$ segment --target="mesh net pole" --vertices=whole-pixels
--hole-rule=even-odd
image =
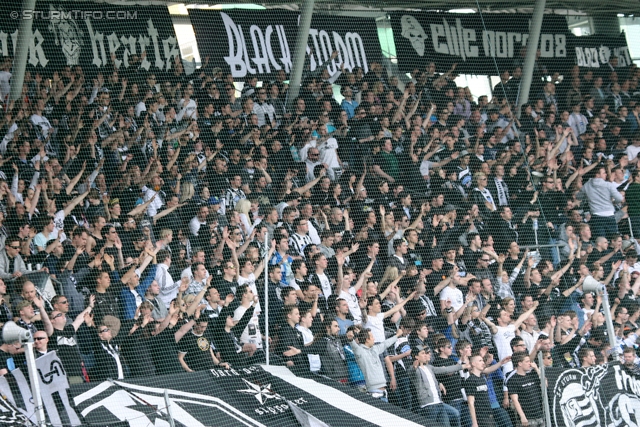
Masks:
[[[22,91],[22,89],[28,56],[28,48],[32,30],[32,20],[22,20],[19,27],[15,63],[15,68],[14,81],[12,81],[12,86],[11,93],[8,99],[14,100],[18,99]],[[24,0],[22,5],[25,10],[35,10],[36,0]],[[9,94],[3,94],[5,97]]]
[[[520,112],[520,107],[529,101],[529,94],[533,77],[536,54],[538,48],[541,28],[543,19],[546,0],[537,0],[534,7],[529,37],[529,41],[527,44],[527,50],[523,70],[522,85],[520,89],[519,100],[516,111]]]
[[[545,417],[546,425],[551,426],[551,413],[549,404],[548,387],[547,388],[548,381],[546,375],[546,368],[544,362],[544,357],[542,353],[538,353],[537,361],[541,374],[541,393],[543,400],[543,405]]]
[[[264,284],[265,306],[265,332],[266,340],[265,338],[266,355],[266,365],[270,365],[270,344],[269,321],[269,279],[268,275],[269,261],[269,251],[270,245],[268,239],[268,232],[264,232],[264,249],[265,253],[264,258]]]
[[[302,11],[299,24],[299,31],[296,38],[293,59],[294,61],[290,81],[290,92],[286,99],[286,106],[289,107],[293,101],[298,95],[304,69],[307,45],[315,1],[316,0],[303,0],[302,5]]]

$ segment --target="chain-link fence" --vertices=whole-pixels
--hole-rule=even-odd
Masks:
[[[294,7],[204,8],[175,5],[32,1],[0,5],[0,314],[4,337],[0,346],[0,418],[5,425],[196,426],[605,426],[640,426],[637,338],[640,333],[640,248],[639,97],[635,19],[627,6],[602,12],[544,10],[544,2],[531,2],[527,11],[475,9],[356,9],[334,10],[308,0]]]

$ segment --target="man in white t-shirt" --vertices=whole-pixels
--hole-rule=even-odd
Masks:
[[[376,343],[384,342],[385,340],[384,326],[383,322],[385,318],[393,316],[396,313],[402,310],[407,301],[412,300],[416,293],[415,291],[404,300],[399,295],[397,298],[398,303],[392,308],[386,312],[382,312],[382,306],[379,297],[370,297],[367,302],[367,316],[366,323],[364,327],[370,329],[374,337]],[[397,287],[391,292],[398,292]]]
[[[315,263],[316,269],[315,273],[309,276],[309,281],[313,284],[320,288],[324,297],[328,298],[333,292],[331,280],[326,274],[326,269],[328,265],[328,262],[325,255],[321,253],[317,253],[313,258],[313,262]]]
[[[448,285],[441,291],[439,295],[440,299],[441,311],[444,311],[447,307],[447,301],[451,301],[451,308],[456,312],[464,305],[465,301],[462,291],[458,289],[458,285],[462,282],[458,272],[455,272],[451,277]]]
[[[192,84],[188,84],[183,93],[183,98],[179,101],[178,106],[178,111],[176,116],[176,120],[180,121],[184,119],[191,120],[197,120],[197,106],[195,101],[191,97],[194,91]]]
[[[320,155],[319,159],[321,163],[327,165],[328,169],[340,169],[342,164],[337,152],[338,146],[338,142],[336,138],[329,136],[326,125],[321,125],[318,129],[319,136],[316,142],[316,147],[319,149]]]
[[[630,162],[631,162],[637,157],[640,152],[640,136],[636,133],[632,140],[632,145],[631,145],[626,148],[626,152],[628,156]]]
[[[342,253],[336,253],[336,259],[338,266],[338,279],[336,289],[339,293],[338,298],[346,301],[353,319],[354,324],[359,325],[362,323],[362,311],[359,305],[359,300],[357,294],[367,279],[372,276],[370,272],[376,259],[372,259],[367,267],[361,274],[357,282],[354,286],[350,286],[355,276],[353,270],[349,269],[347,273],[342,272],[345,261],[345,255]],[[342,275],[342,280],[340,284],[340,278]]]
[[[526,319],[535,311],[539,304],[539,301],[534,301],[533,306],[528,310],[521,314],[517,320],[513,323],[509,313],[503,309],[500,312],[497,321],[497,326],[483,316],[482,320],[489,326],[498,354],[498,359],[503,360],[504,358],[512,355],[513,351],[510,345],[511,340],[516,337],[516,332]],[[503,366],[503,372],[507,373],[513,370],[513,364],[510,362]],[[527,349],[525,347],[523,351]]]
[[[38,99],[36,103],[36,107],[34,113],[30,118],[30,121],[33,125],[36,130],[36,135],[45,139],[47,139],[50,130],[52,126],[47,118],[42,115],[45,106],[44,99]]]
[[[239,340],[242,345],[242,351],[248,354],[249,357],[253,356],[256,351],[263,348],[262,337],[259,325],[259,320],[260,310],[258,306],[251,307],[252,303],[256,303],[258,300],[257,296],[252,290],[248,283],[244,285],[239,285],[236,292],[236,297],[240,299],[240,305],[235,309],[233,317],[234,321],[240,320],[243,316],[247,309],[253,309],[254,313],[241,335]]]

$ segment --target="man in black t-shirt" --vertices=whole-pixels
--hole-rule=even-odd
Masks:
[[[214,276],[213,283],[213,287],[217,289],[219,293],[221,298],[225,299],[227,295],[231,294],[235,295],[238,284],[236,280],[236,268],[231,259],[223,262],[222,266],[222,270],[223,274],[220,276]]]
[[[479,354],[475,354],[470,357],[471,370],[469,376],[464,382],[464,390],[467,397],[468,406],[472,423],[472,427],[495,427],[495,423],[492,412],[491,404],[489,398],[487,380],[481,375],[485,368],[485,363],[483,357]]]
[[[540,385],[540,380],[537,366],[530,359],[529,355],[525,352],[517,352],[512,355],[512,362],[516,372],[510,378],[507,384],[508,394],[512,401],[518,417],[518,426],[543,427],[545,422],[542,406],[542,399]]]
[[[53,328],[53,332],[49,340],[49,350],[56,351],[64,367],[67,372],[67,376],[70,384],[78,384],[83,382],[82,361],[77,340],[76,333],[78,329],[85,321],[85,316],[89,316],[93,308],[95,301],[95,297],[91,296],[89,300],[89,306],[75,318],[72,324],[68,324],[66,314],[60,311],[55,310],[50,314],[50,318]]]
[[[215,356],[213,346],[205,333],[208,323],[208,319],[203,319],[202,321],[190,322],[183,327],[192,324],[192,329],[183,336],[178,342],[178,359],[184,370],[188,372],[201,371],[209,369],[213,369],[215,365],[226,365],[226,370],[230,366],[226,363],[220,364],[218,360]]]
[[[464,397],[462,393],[463,384],[462,383],[462,376],[467,373],[454,372],[436,375],[437,380],[443,385],[446,391],[442,398],[443,402],[453,407],[459,411],[462,425],[467,425],[469,418],[468,408],[464,401]],[[441,367],[454,366],[463,362],[457,362],[452,356],[453,348],[450,340],[446,338],[441,338],[435,343],[438,350],[438,357],[433,360],[432,365],[435,367]],[[470,343],[466,342],[467,346],[470,347]],[[460,353],[457,355],[460,357]]]

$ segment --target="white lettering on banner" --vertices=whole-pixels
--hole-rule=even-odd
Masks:
[[[345,36],[345,42],[347,49],[347,57],[343,56],[346,60],[345,63],[345,67],[351,71],[356,66],[363,68],[365,74],[368,72],[368,65],[365,51],[362,39],[358,33],[347,32]],[[339,35],[334,32],[334,37]]]
[[[445,54],[449,54],[450,49],[446,43],[442,44],[439,43],[439,37],[445,37],[445,30],[443,25],[435,24],[430,24],[431,32],[431,38],[434,50],[438,53]]]
[[[32,34],[29,41],[28,63],[34,66],[40,66],[45,67],[49,61],[46,56],[42,47],[44,40],[44,38],[37,28]],[[0,31],[0,54],[3,56],[13,56],[15,52],[16,48],[18,34],[18,30],[16,30],[10,34]],[[11,51],[9,51],[8,40],[9,34],[11,38]]]
[[[285,70],[288,74],[292,67],[291,56],[289,46],[287,41],[285,29],[283,25],[277,25],[276,28],[278,35],[278,39],[282,56],[280,59],[281,62],[284,66]],[[271,49],[270,42],[268,49]]]
[[[632,376],[627,374],[620,366],[613,366],[615,375],[616,384],[619,390],[623,390],[631,392],[637,395],[640,395],[640,383],[637,379]]]
[[[48,61],[45,56],[44,52],[42,48],[42,43],[44,42],[44,38],[38,29],[32,34],[34,35],[30,38],[29,45],[29,58],[28,62],[33,66],[41,65],[43,67],[47,66]]]
[[[288,74],[291,70],[292,62],[290,49],[287,39],[284,25],[268,25],[264,30],[257,25],[250,25],[249,32],[251,39],[252,55],[250,55],[241,25],[235,23],[229,15],[221,12],[221,17],[225,26],[228,42],[229,54],[223,58],[229,66],[234,77],[241,78],[249,74],[262,74],[284,69]],[[345,69],[350,71],[357,66],[368,72],[368,65],[363,40],[358,33],[348,32],[342,35],[334,31],[330,35],[326,30],[311,28],[309,32],[311,48],[307,45],[307,54],[314,52],[310,57],[310,70],[314,71],[318,65],[328,60],[333,51],[338,51],[338,57],[328,65],[329,74],[334,75],[340,68],[338,64],[345,63]],[[279,54],[275,53],[272,38],[274,31],[278,41]]]
[[[129,65],[129,55],[136,55],[136,38],[132,36],[121,36],[120,41],[123,45],[124,51],[122,55],[122,62],[126,69]],[[116,62],[120,62],[118,59]]]
[[[119,40],[118,41],[118,36],[114,33],[111,34],[107,36],[108,48],[109,52],[115,52],[120,48],[121,44]],[[115,63],[116,68],[119,68],[122,62],[121,60],[117,59],[116,58]]]
[[[260,29],[257,25],[251,25],[250,29],[250,33],[252,41],[254,52],[253,62],[258,66],[258,72],[262,74],[263,73],[270,73],[271,71],[266,51],[265,41],[265,37]]]
[[[91,43],[93,58],[92,62],[96,67],[101,67],[107,63],[106,54],[104,47],[104,35],[101,33],[93,31],[93,28],[90,20],[86,20],[85,22],[88,30]]]
[[[172,59],[179,56],[178,44],[176,38],[172,36],[165,39],[159,40],[159,35],[158,31],[154,26],[152,19],[147,20],[147,32],[148,36],[140,34],[137,38],[132,35],[118,37],[114,31],[106,36],[107,44],[107,49],[105,49],[105,36],[104,34],[94,30],[90,19],[86,19],[85,22],[90,39],[93,58],[92,63],[97,67],[101,67],[108,64],[107,55],[116,54],[115,66],[119,68],[123,63],[125,67],[129,67],[129,56],[136,54],[136,40],[140,47],[140,54],[146,51],[147,46],[153,46],[155,66],[160,69],[166,71],[171,70]],[[145,57],[140,66],[148,71],[152,64]],[[161,55],[160,48],[160,43],[162,46],[164,55]],[[122,54],[118,55],[118,51],[122,48]],[[119,55],[123,59],[117,59]]]
[[[598,48],[594,47],[575,47],[575,52],[578,66],[590,68],[599,68],[603,65],[609,62],[610,57],[613,55],[618,58],[618,67],[624,67],[629,66],[632,62],[629,54],[629,50],[627,46],[612,48],[602,45]]]
[[[614,55],[618,57],[618,66],[621,67],[631,66],[632,65],[632,61],[630,55],[628,46],[626,46],[622,47],[614,48]]]
[[[279,64],[278,65],[274,56],[273,51],[271,44],[271,36],[273,32],[273,27],[270,26],[266,29],[264,38],[265,40],[266,53],[269,61],[267,67],[270,62],[272,66],[273,65],[275,70],[280,70],[281,68]]]
[[[430,23],[431,41],[435,52],[446,55],[459,56],[464,60],[479,57],[479,47],[474,43],[478,41],[476,29],[463,27],[460,18],[456,18],[454,25],[443,18],[442,24]],[[512,58],[519,54],[518,44],[525,47],[528,39],[528,33],[483,30],[482,35],[482,40],[485,57]],[[567,56],[566,47],[566,34],[541,34],[541,56],[548,58],[563,58]]]
[[[512,58],[520,53],[514,48],[518,42],[522,47],[526,46],[529,36],[527,33],[523,33],[491,31],[483,31],[483,44],[485,56],[504,58]],[[540,41],[541,57],[550,58],[563,58],[567,56],[566,41],[566,35],[562,34],[547,34],[540,34]]]
[[[151,19],[148,19],[148,33],[151,38],[154,50],[155,56],[155,66],[158,68],[163,69],[163,62],[160,56],[160,52],[158,40],[158,32],[155,28]]]
[[[165,64],[164,70],[167,71],[171,69],[171,61],[172,59],[180,56],[179,47],[177,40],[175,37],[172,36],[162,40],[163,49]]]
[[[284,68],[287,73],[291,68],[291,62],[290,53],[283,25],[268,26],[263,33],[261,28],[256,25],[251,25],[249,30],[251,37],[253,52],[253,57],[249,59],[249,54],[241,25],[236,25],[234,21],[225,13],[220,13],[225,26],[228,40],[229,50],[229,55],[224,57],[231,70],[233,76],[240,78],[244,77],[248,74],[265,73],[271,73],[272,69],[279,70]],[[274,26],[278,38],[281,56],[279,64],[272,49],[271,38]],[[253,67],[252,63],[257,66],[257,70]]]

